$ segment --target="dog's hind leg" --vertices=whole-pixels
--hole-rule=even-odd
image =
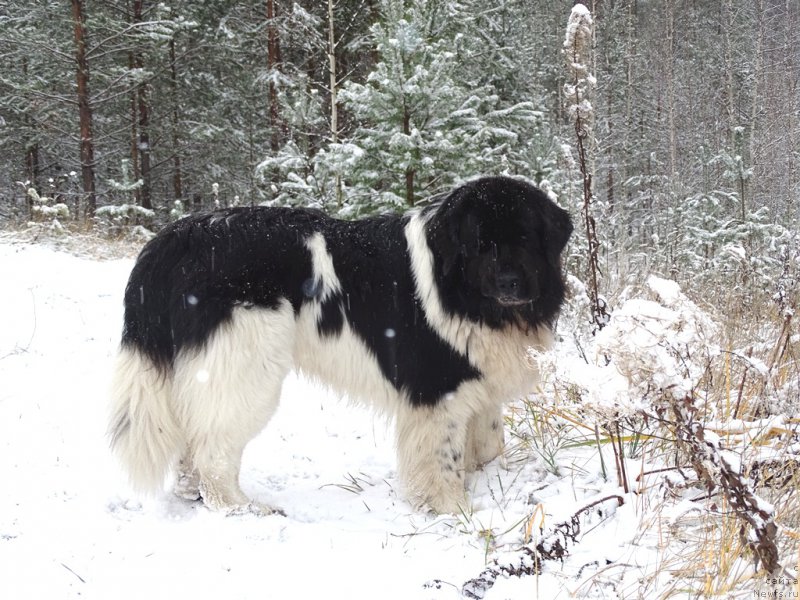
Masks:
[[[220,326],[200,350],[181,353],[176,361],[174,390],[178,416],[187,434],[188,449],[183,458],[175,493],[190,498],[196,488],[205,505],[212,509],[232,513],[247,512],[266,513],[274,512],[267,507],[253,503],[240,488],[239,477],[242,454],[247,443],[265,427],[277,408],[283,381],[291,367],[294,329],[294,313],[287,301],[277,309],[235,308],[230,321]]]
[[[201,500],[200,487],[200,476],[195,468],[191,450],[188,447],[178,463],[175,485],[173,489],[175,495],[186,500]]]

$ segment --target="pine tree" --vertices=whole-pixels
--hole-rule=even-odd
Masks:
[[[471,89],[464,77],[462,55],[469,54],[466,36],[451,26],[459,12],[451,3],[391,0],[381,3],[381,22],[372,27],[372,36],[379,59],[364,83],[348,83],[341,95],[343,103],[359,123],[349,147],[340,149],[350,160],[351,204],[362,207],[377,193],[376,207],[412,206],[422,197],[449,187],[458,179],[481,173],[516,171],[514,163],[515,153],[522,144],[519,134],[512,128],[522,126],[533,131],[540,115],[528,101],[503,107],[491,84]],[[432,31],[441,23],[449,24],[434,36]]]

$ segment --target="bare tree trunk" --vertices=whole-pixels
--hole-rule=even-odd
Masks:
[[[405,174],[405,184],[406,202],[408,206],[414,206],[415,202],[414,186],[415,170],[410,165],[406,167]],[[410,123],[410,113],[407,106],[404,108],[403,121],[402,125],[404,134],[408,136],[411,132]]]
[[[80,156],[82,183],[84,198],[84,215],[88,220],[94,216],[96,208],[94,145],[92,119],[92,111],[89,96],[89,68],[86,49],[86,33],[83,0],[72,0],[72,9],[76,54],[77,76],[77,96],[79,111],[80,139]]]
[[[27,187],[35,189],[37,193],[41,193],[39,185],[39,179],[41,174],[40,153],[40,148],[38,143],[33,143],[26,146],[25,161],[25,170],[29,183]]]
[[[788,101],[786,113],[786,148],[783,154],[786,158],[786,172],[787,196],[793,195],[798,185],[798,151],[800,147],[798,140],[798,115],[800,111],[799,89],[800,83],[797,76],[785,78],[786,97]],[[782,11],[786,15],[783,30],[783,44],[784,48],[783,57],[784,73],[798,73],[797,54],[796,49],[798,45],[798,32],[800,23],[797,22],[798,11],[796,5],[792,5],[793,0],[786,0]],[[795,212],[797,203],[788,203],[795,206]]]
[[[151,168],[151,151],[149,133],[149,120],[150,110],[147,93],[147,84],[144,80],[137,85],[136,93],[138,117],[138,138],[137,145],[142,184],[140,191],[140,203],[143,208],[152,209],[151,184],[152,177]],[[144,0],[133,0],[133,17],[134,23],[143,22]],[[136,51],[134,55],[134,66],[141,71],[144,67],[144,61],[141,52]]]
[[[131,168],[131,178],[133,182],[139,181],[141,177],[140,171],[138,145],[138,119],[137,96],[136,88],[130,91],[130,146]],[[134,202],[138,205],[141,205],[141,197],[139,185],[133,187],[132,194]],[[128,60],[128,65],[131,72],[135,67],[135,62],[133,53],[129,53]]]
[[[334,12],[334,0],[328,0],[328,63],[330,94],[330,140],[332,144],[337,144],[339,139],[338,135],[339,131],[338,120],[338,102],[337,100],[338,92],[336,50]],[[341,176],[337,171],[334,182],[337,207],[341,207],[343,203],[343,197]]]
[[[677,147],[675,117],[675,25],[674,21],[675,15],[675,11],[674,0],[667,0],[667,31],[668,53],[667,59],[668,63],[668,93],[667,104],[668,118],[669,150],[670,182],[672,183],[676,180],[677,170]]]
[[[609,44],[604,44],[603,60],[607,84],[605,97],[606,105],[605,123],[606,127],[605,157],[606,169],[606,197],[609,214],[613,214],[615,209],[615,169],[616,169],[614,148],[616,144],[615,133],[615,120],[617,116],[614,105],[614,86],[609,83],[613,81],[614,59],[611,55],[611,49]]]
[[[276,21],[277,14],[274,0],[266,0],[267,33],[267,66],[270,73],[275,69],[279,69],[281,60],[280,46]],[[273,76],[269,76],[268,92],[269,110],[271,130],[270,143],[271,151],[276,152],[280,147],[284,131],[280,121],[280,114],[277,90]]]
[[[173,195],[175,200],[181,200],[183,197],[183,191],[179,125],[180,121],[179,116],[178,79],[177,74],[175,44],[175,40],[173,36],[169,42],[170,76],[170,82],[172,94],[172,130],[173,160]]]
[[[25,172],[28,183],[26,187],[35,189],[37,193],[41,194],[41,190],[39,182],[41,173],[40,147],[38,142],[31,142],[26,144],[25,155]],[[33,128],[35,124],[29,115],[25,115],[24,122],[27,127]],[[28,66],[27,59],[24,58],[21,66],[23,74],[28,77]],[[29,195],[26,194],[28,209],[29,207],[29,215],[32,207],[32,201]]]
[[[634,58],[636,54],[636,44],[637,38],[635,29],[636,15],[636,1],[631,1],[628,5],[625,28],[626,32],[626,74],[625,97],[626,102],[622,152],[625,157],[632,156],[632,137],[636,130],[635,118],[633,109],[634,99]],[[629,160],[622,160],[622,178],[623,183],[628,180],[631,166]],[[625,192],[625,186],[621,189],[626,196],[625,200],[629,200],[630,192]]]
[[[735,96],[733,79],[734,75],[733,54],[731,37],[734,21],[732,0],[726,0],[722,7],[722,26],[724,53],[725,71],[725,96],[729,152],[734,152],[736,144],[734,134],[734,130],[736,126]]]
[[[26,148],[25,159],[25,171],[27,176],[28,182],[26,186],[28,189],[33,188],[37,193],[41,195],[41,190],[39,184],[39,180],[41,172],[39,149],[38,143],[33,143]],[[30,194],[26,193],[25,196],[28,216],[33,220],[33,200]]]

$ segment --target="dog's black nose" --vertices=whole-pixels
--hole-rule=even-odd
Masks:
[[[519,297],[521,289],[521,282],[520,278],[516,273],[510,272],[505,272],[497,275],[496,278],[496,284],[498,295],[513,298]]]

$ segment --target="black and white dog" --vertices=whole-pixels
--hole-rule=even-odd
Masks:
[[[399,475],[414,506],[452,513],[465,504],[464,475],[504,451],[502,404],[530,392],[538,379],[529,349],[543,351],[551,345],[553,324],[565,296],[560,256],[573,229],[568,214],[532,185],[504,176],[470,181],[428,206],[405,215],[388,215],[351,222],[334,219],[314,210],[257,207],[228,209],[186,218],[167,227],[144,247],[130,276],[125,295],[124,330],[113,382],[113,402],[109,429],[111,443],[138,489],[161,489],[169,472],[176,472],[176,493],[222,511],[270,512],[245,496],[238,483],[241,457],[246,444],[263,429],[277,408],[284,378],[292,368],[395,417]]]

